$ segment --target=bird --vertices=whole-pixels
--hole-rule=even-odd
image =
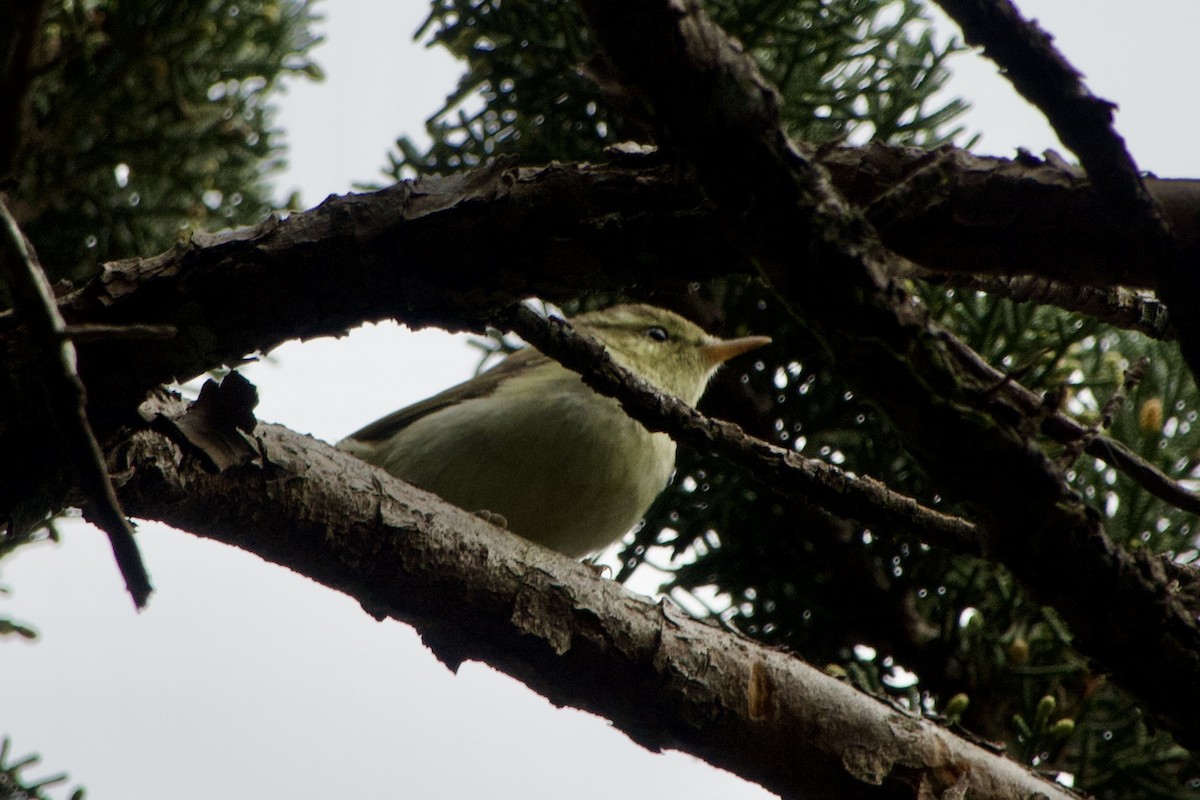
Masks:
[[[407,482],[499,524],[515,534],[576,559],[596,553],[623,537],[642,517],[673,475],[676,445],[666,433],[652,433],[626,415],[615,399],[599,394],[585,384],[580,375],[531,347],[513,352],[493,368],[433,396],[389,414],[342,439],[337,446]],[[717,367],[727,360],[770,343],[768,336],[749,336],[723,340],[705,333],[699,326],[672,311],[646,304],[623,304],[570,317],[571,326],[601,343],[613,360],[660,391],[695,407]]]

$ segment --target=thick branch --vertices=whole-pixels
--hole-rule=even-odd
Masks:
[[[1099,515],[1070,490],[1059,470],[1028,436],[1032,421],[993,401],[992,391],[964,370],[924,312],[884,279],[894,265],[867,225],[845,205],[818,164],[789,140],[779,123],[777,97],[739,47],[707,19],[693,0],[582,0],[590,27],[629,89],[652,104],[664,137],[695,161],[701,183],[722,209],[731,236],[759,258],[767,277],[798,316],[825,341],[841,372],[858,391],[880,404],[943,492],[976,507],[994,553],[1044,601],[1055,605],[1073,627],[1078,648],[1104,665],[1186,744],[1200,744],[1200,627],[1171,595],[1160,564],[1117,548],[1104,534]]]
[[[1073,797],[1068,791],[934,725],[867,696],[787,655],[694,620],[670,606],[652,604],[573,561],[523,541],[324,444],[274,425],[257,428],[265,461],[212,475],[159,434],[143,432],[116,449],[114,469],[127,475],[120,496],[134,512],[255,553],[356,598],[376,617],[390,616],[414,625],[440,658],[453,667],[465,659],[481,659],[523,681],[557,704],[568,704],[604,715],[645,748],[684,750],[789,797],[885,797],[923,787],[933,797],[952,788],[976,798]]]
[[[874,143],[864,148],[837,148],[817,153],[817,161],[827,169],[838,190],[854,205],[873,210],[869,215],[884,244],[907,259],[933,271],[1007,276],[1032,275],[1074,286],[1109,286],[1154,287],[1154,265],[1130,220],[1110,215],[1102,199],[1077,168],[1072,169],[1055,156],[1043,161],[1024,153],[1012,160],[978,156],[948,146],[933,152]],[[1200,181],[1147,178],[1146,186],[1162,206],[1178,239],[1189,249],[1200,248]]]
[[[428,178],[369,194],[331,198],[318,208],[255,228],[214,235],[196,233],[187,244],[153,258],[110,263],[99,278],[60,303],[70,324],[171,326],[178,332],[172,341],[93,341],[81,345],[81,364],[95,419],[126,413],[153,387],[239,361],[248,353],[269,350],[288,338],[338,335],[362,321],[403,315],[409,324],[462,328],[464,319],[482,323],[489,315],[532,293],[552,301],[636,284],[660,290],[740,269],[743,261],[721,234],[726,221],[676,167],[633,168],[554,165],[540,168],[491,168],[443,178]],[[1151,267],[1119,225],[1100,222],[1095,195],[1068,172],[1040,162],[983,159],[952,150],[938,157],[939,192],[884,233],[885,242],[929,270],[997,274],[1031,271],[1066,283],[1148,285]],[[864,149],[836,149],[820,155],[848,197],[866,207],[905,184],[928,163],[923,151],[874,145]],[[1160,181],[1151,184],[1171,212],[1173,225],[1200,240],[1200,183]],[[0,314],[0,344],[13,335],[13,317]],[[476,287],[470,294],[457,291],[462,279]]]
[[[1113,125],[1113,104],[1091,94],[1078,71],[1055,48],[1051,37],[1035,23],[1025,20],[1010,0],[937,0],[960,26],[968,43],[982,45],[985,54],[994,60],[1019,93],[1041,110],[1062,142],[1075,152],[1110,214],[1108,218],[1127,222],[1155,264],[1155,287],[1172,312],[1182,351],[1194,374],[1200,379],[1200,316],[1193,311],[1200,289],[1200,273],[1196,270],[1197,251],[1188,252],[1175,240],[1162,209],[1144,185],[1138,167]]]
[[[480,329],[490,314],[536,292],[552,302],[577,296],[582,289],[616,291],[653,273],[655,286],[679,288],[687,281],[738,270],[737,255],[704,229],[712,223],[695,188],[672,177],[672,168],[594,170],[585,164],[526,169],[498,166],[460,175],[403,183],[376,193],[332,198],[311,211],[228,234],[194,234],[190,242],[158,257],[109,263],[101,277],[64,302],[64,312],[71,324],[169,325],[178,331],[173,341],[98,341],[81,348],[81,367],[94,403],[114,414],[128,414],[151,388],[225,364],[237,365],[247,353],[270,350],[287,339],[339,335],[365,321],[400,317],[409,325]]]

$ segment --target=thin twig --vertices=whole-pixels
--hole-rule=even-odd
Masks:
[[[63,332],[64,337],[76,342],[85,342],[105,340],[157,340],[174,338],[178,329],[172,325],[140,324],[135,323],[114,325],[94,323],[67,325]]]
[[[542,352],[583,375],[584,381],[597,391],[616,398],[630,416],[651,430],[667,432],[679,441],[704,450],[713,451],[782,496],[818,503],[836,514],[868,524],[911,533],[923,541],[961,553],[980,554],[980,541],[974,523],[931,509],[869,477],[851,475],[826,462],[811,459],[752,437],[734,423],[708,418],[677,399],[659,392],[612,361],[601,345],[575,332],[566,321],[543,318],[524,305],[517,305],[509,318],[512,329]]]
[[[1008,276],[937,272],[918,267],[902,273],[903,277],[917,278],[939,286],[981,291],[1018,302],[1030,302],[1042,305],[1051,305],[1068,311],[1085,314],[1107,324],[1137,332],[1155,339],[1167,341],[1177,339],[1164,305],[1151,294],[1123,287],[1076,286],[1035,275]]]
[[[995,383],[1007,399],[1014,403],[1023,414],[1032,418],[1041,417],[1040,431],[1059,443],[1068,444],[1088,437],[1088,428],[1070,417],[1061,413],[1046,414],[1042,397],[986,362],[967,345],[955,337],[945,334],[943,338],[960,364],[981,381]],[[1149,493],[1189,513],[1200,514],[1200,496],[1192,492],[1128,448],[1125,444],[1106,436],[1098,435],[1088,441],[1084,451],[1125,474]]]
[[[1105,430],[1111,426],[1116,413],[1124,404],[1128,396],[1144,377],[1149,364],[1149,358],[1143,356],[1126,371],[1122,383],[1107,400],[1101,411],[1099,419],[1092,425],[1088,427],[1084,436],[1074,442],[1068,443],[1058,460],[1064,469],[1069,468],[1092,442]]]
[[[39,352],[44,381],[51,404],[49,411],[70,460],[76,469],[79,487],[92,503],[92,521],[108,535],[119,568],[137,608],[142,609],[153,589],[133,536],[133,529],[121,508],[106,469],[103,455],[87,419],[85,390],[76,370],[74,345],[65,337],[67,327],[54,302],[49,282],[6,206],[0,200],[0,221],[3,232],[0,238],[0,258],[13,296],[16,313],[27,325],[32,346]]]

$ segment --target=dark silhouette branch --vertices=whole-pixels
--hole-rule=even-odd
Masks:
[[[1130,220],[1114,216],[1082,172],[1051,152],[1042,160],[1023,152],[1013,159],[983,157],[949,147],[933,151],[873,143],[865,147],[820,149],[814,154],[848,202],[865,209],[885,245],[907,259],[936,272],[998,276],[1032,275],[1072,286],[1153,288],[1155,267]],[[1200,181],[1147,178],[1146,186],[1164,209],[1176,236],[1188,250],[1200,247]]]
[[[1165,307],[1157,298],[1148,293],[1121,287],[1074,286],[1034,276],[1001,277],[929,272],[924,270],[902,273],[903,276],[922,279],[940,286],[982,291],[1018,302],[1030,302],[1042,305],[1049,305],[1091,317],[1115,327],[1137,332],[1151,338],[1168,341],[1176,338]]]
[[[1099,514],[1070,489],[1059,468],[1032,441],[1033,421],[994,399],[995,387],[977,382],[957,361],[942,331],[885,276],[893,271],[895,258],[881,247],[870,226],[847,206],[812,153],[790,141],[779,122],[778,97],[747,54],[706,18],[694,0],[582,0],[590,28],[626,88],[651,104],[662,139],[694,162],[699,181],[721,210],[730,238],[759,259],[764,275],[799,319],[820,337],[855,390],[879,404],[944,494],[971,505],[987,538],[986,547],[1043,601],[1054,605],[1074,629],[1078,649],[1101,663],[1186,745],[1200,744],[1200,626],[1171,595],[1162,566],[1144,554],[1124,552],[1105,535]]]
[[[43,416],[47,429],[40,439],[41,447],[60,452],[62,461],[73,466],[76,484],[84,496],[90,520],[105,532],[111,544],[118,567],[137,608],[143,608],[152,590],[149,578],[133,537],[133,531],[120,506],[105,468],[104,459],[87,417],[84,385],[76,371],[74,347],[67,335],[67,327],[57,308],[49,283],[34,254],[5,205],[0,200],[0,259],[6,284],[13,295],[16,315],[24,324],[27,335],[26,343],[38,364],[44,392],[28,392],[26,400],[43,395],[49,403],[44,414],[35,411],[33,416]]]
[[[1113,104],[1092,94],[1083,83],[1082,76],[1053,45],[1052,38],[1034,22],[1025,20],[1010,0],[937,0],[938,4],[959,24],[968,43],[983,46],[984,54],[994,60],[1017,91],[1044,114],[1061,141],[1077,155],[1099,197],[1104,201],[1111,219],[1125,220],[1153,260],[1156,289],[1171,311],[1183,354],[1195,376],[1200,376],[1200,315],[1193,313],[1196,298],[1200,296],[1200,279],[1195,250],[1186,253],[1173,235],[1160,205],[1143,183],[1139,168],[1113,125]]]
[[[462,328],[465,319],[475,325],[531,292],[551,301],[574,297],[580,290],[617,291],[634,283],[658,291],[750,268],[723,234],[731,219],[716,212],[697,185],[673,165],[641,168],[581,165],[516,168],[498,166],[465,174],[406,183],[375,193],[332,198],[314,210],[228,234],[194,234],[191,241],[157,257],[108,263],[99,277],[59,302],[69,325],[175,327],[174,340],[113,341],[111,336],[80,343],[81,371],[88,387],[93,421],[103,431],[155,386],[239,361],[248,353],[269,350],[288,338],[338,335],[359,322],[404,314],[410,324]],[[885,232],[885,240],[910,260],[930,270],[1003,275],[1020,266],[1071,285],[1117,283],[1144,285],[1150,268],[1115,226],[1096,222],[1096,198],[1070,174],[1049,164],[983,159],[957,151],[940,155],[937,168],[953,174],[938,201]],[[867,206],[921,168],[920,150],[876,147],[829,150],[820,157],[850,199]],[[1200,232],[1200,183],[1160,181],[1154,184],[1178,228]],[[450,278],[466,264],[479,289],[465,298]],[[15,318],[0,312],[0,342],[14,333]],[[312,314],[313,297],[321,297],[326,313]],[[340,279],[327,278],[335,266]]]
[[[316,209],[247,229],[213,235],[197,232],[187,243],[157,257],[108,263],[102,275],[62,301],[63,316],[73,325],[169,326],[178,331],[173,339],[116,340],[109,337],[81,345],[81,370],[92,398],[94,418],[110,426],[128,421],[131,409],[155,386],[192,377],[223,364],[236,365],[248,354],[272,349],[288,339],[341,334],[362,322],[399,317],[409,325],[481,330],[490,315],[529,295],[532,287],[549,301],[562,301],[584,290],[615,291],[653,276],[653,285],[664,289],[743,269],[737,253],[714,237],[701,194],[668,167],[646,170],[563,165],[524,169],[502,164],[464,174],[403,183],[375,193],[331,198]],[[0,342],[9,321],[0,314]],[[472,292],[460,289],[469,280]]]
[[[583,376],[584,381],[595,390],[618,399],[627,413],[651,430],[668,432],[676,440],[703,451],[715,452],[770,490],[791,500],[812,502],[839,516],[878,526],[889,534],[908,535],[955,552],[976,555],[981,553],[979,537],[974,525],[966,520],[931,509],[867,476],[851,476],[832,464],[805,457],[750,436],[733,423],[706,417],[674,397],[655,392],[650,386],[615,363],[598,343],[578,334],[563,320],[542,318],[526,306],[518,305],[509,317],[512,329],[528,342]]]

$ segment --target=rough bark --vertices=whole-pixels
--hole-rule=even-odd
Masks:
[[[683,283],[746,269],[745,254],[726,236],[732,219],[716,209],[689,172],[653,156],[637,159],[614,151],[615,165],[494,166],[466,174],[407,183],[371,194],[332,198],[314,210],[239,231],[193,235],[189,241],[159,256],[107,264],[96,280],[60,298],[60,309],[80,352],[80,371],[88,390],[90,419],[101,438],[131,419],[132,409],[151,388],[270,350],[286,339],[340,334],[363,321],[395,316],[410,324],[477,329],[515,300],[535,293],[553,302],[589,291],[675,292]],[[1065,280],[1089,279],[1092,274],[1138,284],[1145,276],[1117,228],[1088,222],[1095,201],[1067,168],[1038,162],[979,159],[957,151],[943,151],[936,172],[946,178],[934,201],[892,231],[921,229],[924,235],[894,243],[930,269],[1038,270]],[[38,432],[43,404],[28,377],[32,361],[15,315],[0,312],[0,348],[7,368],[0,379],[0,451],[10,455],[0,465],[0,508],[11,519],[38,520],[71,500],[71,478],[62,473],[66,460]],[[929,165],[929,157],[917,150],[876,146],[862,150],[840,149],[821,154],[849,195],[884,219]],[[1200,193],[1190,184],[1169,184],[1180,229],[1194,228]],[[1083,242],[1071,260],[1052,248],[1052,242]],[[1064,274],[1066,263],[1081,264],[1082,274]],[[1028,218],[1004,209],[1037,208]],[[459,292],[460,280],[472,283],[471,292]]]
[[[586,0],[582,3],[590,28],[628,89],[650,102],[663,137],[694,163],[699,181],[721,210],[728,236],[759,259],[764,276],[797,316],[828,346],[840,372],[860,394],[871,398],[886,411],[907,445],[944,492],[975,509],[991,555],[1005,564],[1038,598],[1058,609],[1071,625],[1079,651],[1096,659],[1186,746],[1200,744],[1200,625],[1173,595],[1161,565],[1147,556],[1125,552],[1106,536],[1098,512],[1085,505],[1029,434],[1037,425],[1013,406],[992,402],[995,390],[969,373],[953,355],[952,338],[886,277],[895,258],[835,189],[822,165],[788,138],[779,121],[778,98],[749,57],[690,0]]]
[[[410,324],[462,328],[467,318],[479,325],[518,298],[534,293],[551,300],[641,284],[648,293],[745,268],[745,260],[723,236],[725,222],[692,179],[675,166],[563,165],[518,168],[499,165],[465,174],[401,184],[375,193],[334,197],[315,209],[248,229],[218,234],[195,233],[187,243],[159,256],[109,263],[95,280],[62,298],[61,311],[70,325],[159,326],[175,331],[173,339],[97,337],[81,344],[81,361],[95,416],[126,414],[150,388],[270,349],[287,339],[341,334],[361,321],[401,316]],[[924,151],[875,145],[864,149],[842,148],[819,154],[841,191],[881,223],[883,242],[914,263],[934,272],[1003,275],[1032,274],[1077,286],[1152,286],[1152,270],[1129,232],[1098,215],[1099,201],[1080,177],[1051,162],[981,158],[956,150]],[[1200,182],[1149,181],[1183,240],[1200,242]],[[0,313],[0,345],[13,338],[17,319]],[[898,212],[897,198],[915,191],[922,186],[921,200]],[[461,281],[471,281],[472,292],[456,291]]]
[[[1054,47],[1053,38],[1034,21],[1025,20],[1010,0],[937,0],[944,10],[960,25],[968,43],[982,46],[985,55],[993,59],[1016,90],[1044,114],[1059,138],[1076,154],[1103,204],[1106,219],[1120,220],[1131,229],[1153,265],[1156,290],[1175,313],[1174,322],[1182,353],[1194,375],[1200,377],[1200,319],[1193,311],[1196,296],[1200,296],[1200,275],[1196,270],[1198,252],[1176,239],[1164,210],[1143,182],[1141,172],[1114,125],[1115,104],[1092,94],[1084,84],[1082,74]]]
[[[102,277],[62,299],[60,309],[73,330],[174,332],[173,339],[104,337],[81,344],[81,366],[97,428],[112,437],[152,387],[231,362],[291,338],[338,334],[364,320],[393,316],[416,326],[479,327],[516,299],[535,292],[551,300],[637,285],[644,294],[744,268],[748,257],[758,257],[781,294],[826,337],[851,377],[892,414],[915,451],[959,494],[982,509],[995,551],[1044,598],[1063,609],[1092,653],[1185,738],[1200,706],[1196,625],[1166,592],[1161,566],[1117,551],[1026,435],[1031,410],[996,402],[984,376],[963,367],[951,344],[882,279],[905,265],[881,249],[872,232],[833,192],[822,166],[879,230],[883,243],[926,268],[1004,274],[1027,271],[1078,284],[1149,284],[1151,272],[1138,253],[1136,237],[1096,215],[1097,201],[1075,173],[1051,162],[982,160],[954,150],[928,154],[892,148],[814,153],[796,151],[771,121],[770,91],[743,62],[744,57],[680,5],[668,8],[671,26],[684,20],[703,45],[687,67],[671,47],[645,47],[657,62],[632,66],[633,74],[663,68],[664,86],[689,87],[662,116],[678,131],[715,132],[700,144],[681,134],[673,144],[696,160],[697,172],[630,159],[618,166],[558,165],[523,169],[501,164],[464,175],[400,185],[379,193],[332,199],[313,211],[230,234],[202,235],[162,256],[107,265]],[[56,461],[41,437],[22,426],[9,374],[0,396],[1,506],[11,508],[32,484],[49,483],[35,460]],[[1184,229],[1197,230],[1197,187],[1191,183],[1159,184]],[[716,103],[688,72],[713,60],[735,77]],[[10,368],[21,364],[17,319],[0,315],[0,343]],[[625,13],[615,2],[593,10],[600,25]],[[621,23],[616,29],[652,36],[662,29]],[[1077,563],[1076,574],[1064,582],[1058,564]],[[745,94],[747,114],[737,110],[738,91]],[[731,163],[728,152],[747,154]]]
[[[1023,153],[1013,160],[983,157],[950,147],[935,151],[874,145],[863,148],[839,148],[816,154],[816,160],[827,169],[835,186],[849,202],[863,208],[887,247],[933,271],[997,275],[1035,275],[1073,286],[1107,286],[1154,287],[1154,267],[1129,220],[1108,213],[1102,200],[1082,173],[1051,153],[1045,161]],[[1147,188],[1161,205],[1180,244],[1191,253],[1200,246],[1200,180],[1146,178]]]
[[[465,659],[482,660],[516,677],[557,704],[587,709],[611,719],[636,742],[652,750],[681,749],[752,780],[785,797],[921,797],[1070,798],[1072,793],[993,752],[959,738],[932,722],[864,694],[790,656],[692,618],[668,604],[653,604],[572,560],[527,543],[320,442],[271,424],[256,428],[257,460],[218,472],[159,432],[141,431],[114,448],[113,465],[123,503],[133,513],[247,550],[352,596],[377,618],[391,617],[415,625],[428,645],[453,669]],[[177,418],[179,403],[159,400],[155,410]]]
[[[336,198],[311,212],[232,234],[198,235],[187,245],[159,257],[108,265],[102,278],[60,301],[64,315],[74,327],[168,326],[178,331],[174,339],[109,338],[81,343],[81,369],[88,386],[91,415],[101,431],[112,432],[150,387],[273,347],[286,338],[337,334],[362,320],[394,315],[413,325],[478,326],[504,304],[535,291],[550,299],[616,287],[663,288],[721,273],[740,263],[732,245],[716,236],[714,220],[723,220],[728,234],[732,214],[715,212],[693,181],[679,178],[677,169],[555,165],[533,169],[495,168],[458,177],[407,184],[372,195]],[[1041,456],[1006,425],[978,427],[971,385],[989,383],[976,372],[929,381],[911,370],[930,365],[895,360],[913,333],[897,336],[885,304],[880,329],[856,341],[842,340],[844,363],[875,384],[871,392],[899,414],[916,452],[951,469],[947,484],[985,493],[983,507],[997,510],[999,531],[1025,531],[1021,536],[998,538],[999,552],[1045,592],[1043,598],[1078,609],[1077,630],[1103,645],[1092,653],[1108,666],[1126,664],[1131,688],[1144,675],[1152,695],[1172,684],[1146,674],[1145,664],[1171,665],[1181,686],[1200,686],[1190,678],[1189,625],[1172,600],[1161,597],[1161,571],[1114,551],[1073,499],[1049,515],[1034,515],[1016,478],[1056,481],[1038,465]],[[2,393],[0,500],[6,510],[35,499],[43,513],[70,501],[70,486],[58,486],[63,459],[45,446],[45,438],[10,412],[20,389]],[[925,332],[916,319],[917,351],[936,364],[959,360],[940,333]],[[807,284],[782,270],[776,285],[790,298],[833,296],[826,285]],[[9,366],[20,365],[15,320],[0,317],[0,340]],[[1064,584],[1051,565],[1088,553],[1074,584]],[[910,407],[932,389],[954,399],[929,398],[922,424]],[[977,464],[980,449],[1010,454],[1014,461]],[[831,265],[812,274],[853,274],[824,256],[811,263]],[[1179,657],[1147,660],[1131,654],[1169,649]],[[1114,619],[1129,636],[1103,646]],[[957,419],[967,425],[959,435],[947,436],[945,421]],[[1060,547],[1062,530],[1080,530],[1081,540]],[[1009,419],[1014,411],[993,402],[990,412]],[[1172,693],[1159,705],[1169,711],[1182,705]],[[857,351],[894,341],[898,351]],[[1017,420],[1028,420],[1028,409],[1014,401]],[[465,294],[458,289],[464,274],[475,286]],[[860,317],[858,311],[844,310],[842,321]],[[834,308],[814,307],[814,320]],[[1114,614],[1097,616],[1096,609],[1112,606]],[[1146,637],[1153,647],[1132,646]]]

